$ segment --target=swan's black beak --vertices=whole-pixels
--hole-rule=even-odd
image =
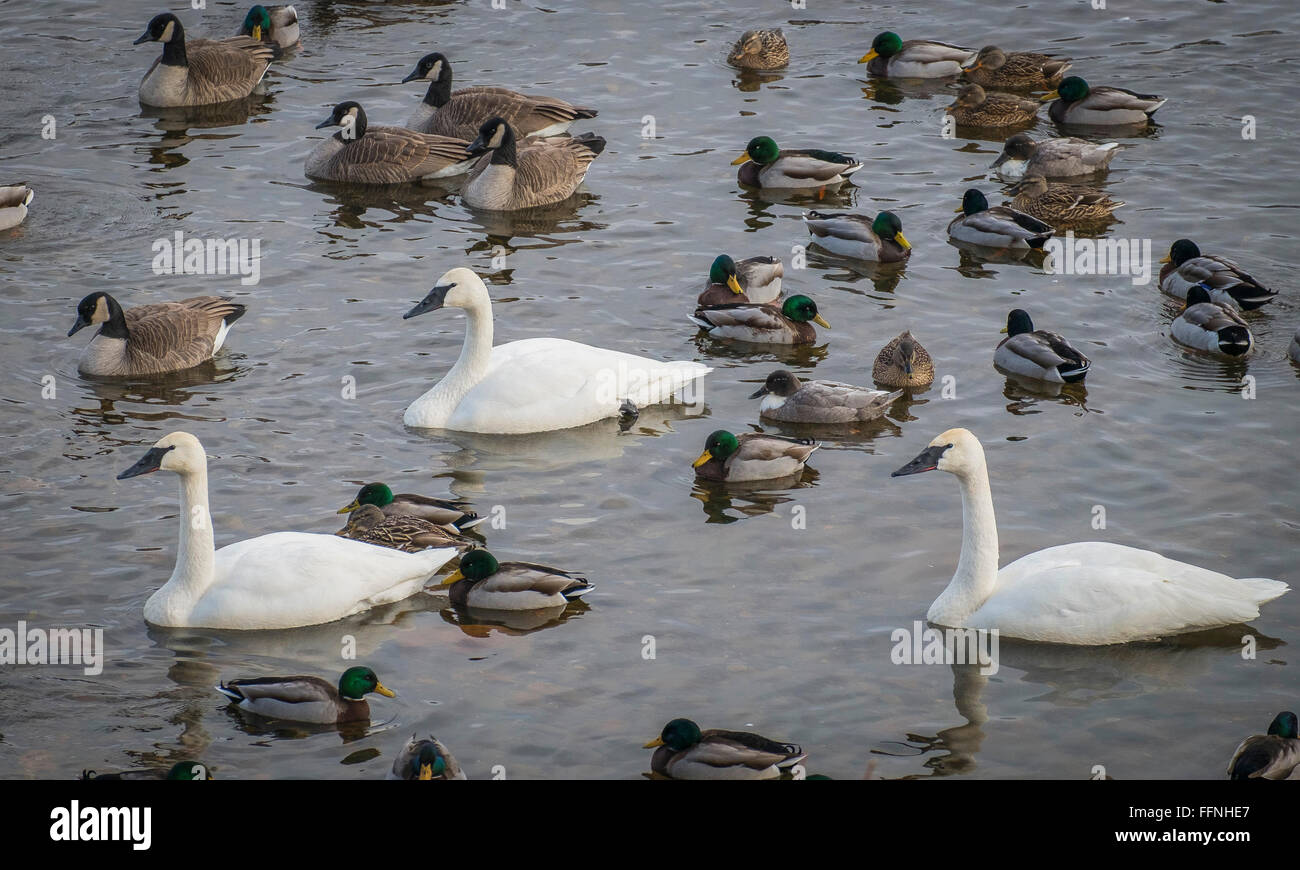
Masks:
[[[129,468],[117,476],[118,481],[124,479],[154,472],[159,470],[163,458],[168,451],[173,450],[174,446],[163,448],[153,447],[139,460]]]
[[[66,335],[70,337],[80,330],[92,324],[79,314],[77,319]]]
[[[943,454],[951,445],[941,445],[928,447],[907,464],[892,473],[890,477],[895,477],[921,473],[936,470],[939,461]]]
[[[144,34],[135,40],[132,44],[137,45],[141,44],[145,42],[151,41],[151,34],[147,29]]]
[[[430,290],[424,299],[403,315],[403,319],[408,319],[424,313],[442,308],[447,293],[456,286],[454,282],[447,285],[439,285]]]
[[[322,122],[317,125],[315,129],[322,129],[331,126],[335,126],[338,124],[332,115]]]
[[[757,399],[769,394],[769,390],[765,384],[749,396],[749,399]]]

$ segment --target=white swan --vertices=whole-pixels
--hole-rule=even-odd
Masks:
[[[1290,590],[1286,583],[1262,578],[1239,579],[1161,556],[1154,552],[1103,542],[1083,542],[1056,546],[1028,554],[1000,569],[996,523],[982,445],[970,431],[960,428],[948,430],[930,442],[928,448],[891,476],[909,475],[938,469],[956,475],[961,486],[963,506],[963,541],[959,563],[951,582],[930,607],[926,618],[933,624],[955,628],[998,629],[1003,636],[1042,642],[1097,645],[1135,641],[1246,622],[1259,617],[1259,607]]]
[[[280,629],[326,623],[381,605],[399,601],[419,592],[433,575],[457,553],[454,547],[432,549],[412,554],[325,534],[280,532],[243,540],[215,551],[208,502],[206,454],[197,437],[178,430],[159,440],[138,462],[118,476],[119,480],[163,469],[180,475],[180,534],[176,566],[169,580],[144,603],[145,621],[159,626],[234,629]]]
[[[495,434],[520,434],[572,428],[619,415],[627,400],[639,408],[667,401],[673,393],[712,370],[708,366],[690,361],[663,362],[556,338],[525,339],[494,347],[491,302],[486,286],[472,270],[461,267],[446,271],[425,298],[404,315],[404,319],[445,307],[462,308],[468,317],[467,332],[459,358],[441,381],[405,409],[404,421],[407,426]]]

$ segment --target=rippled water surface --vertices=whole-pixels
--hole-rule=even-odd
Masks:
[[[1300,631],[1300,593],[1265,606],[1255,661],[1242,661],[1239,627],[1172,643],[1078,650],[1003,643],[1001,671],[988,680],[944,666],[892,665],[890,632],[920,619],[953,572],[962,535],[959,494],[950,476],[888,477],[944,428],[968,426],[985,442],[1006,561],[1049,544],[1097,538],[1148,548],[1232,574],[1296,581],[1300,373],[1285,348],[1299,324],[1294,33],[1282,29],[1290,3],[1023,3],[1014,6],[955,0],[927,4],[662,2],[376,4],[300,2],[304,50],[269,72],[268,92],[248,113],[196,123],[142,115],[135,91],[158,46],[132,46],[158,2],[0,2],[0,84],[8,98],[0,141],[0,182],[28,181],[38,192],[26,225],[0,235],[2,399],[0,624],[102,626],[109,660],[97,678],[70,667],[0,667],[0,777],[59,777],[201,755],[223,777],[379,778],[410,731],[436,732],[472,776],[633,778],[649,766],[641,745],[675,715],[803,743],[810,771],[854,778],[875,758],[879,775],[1087,778],[1098,763],[1113,777],[1219,777],[1235,743],[1298,701],[1290,650]],[[1175,308],[1154,288],[1121,279],[1047,275],[1030,263],[984,262],[947,243],[946,226],[966,186],[1000,190],[985,174],[999,144],[939,135],[955,86],[869,82],[855,61],[883,28],[914,37],[1066,53],[1084,77],[1169,97],[1152,132],[1125,142],[1105,185],[1127,204],[1111,234],[1152,240],[1156,257],[1181,235],[1239,259],[1283,295],[1250,321],[1260,348],[1244,363],[1224,364],[1178,349],[1167,334]],[[178,503],[171,475],[115,481],[159,436],[178,427],[199,435],[208,450],[217,545],[280,529],[331,532],[360,481],[386,479],[399,491],[454,493],[508,519],[485,535],[497,555],[585,570],[598,589],[559,621],[508,626],[461,625],[440,599],[423,597],[343,623],[275,634],[149,629],[140,611],[174,565]],[[431,49],[450,56],[459,84],[501,84],[599,107],[589,126],[610,141],[572,202],[529,219],[472,215],[453,189],[361,192],[307,182],[301,166],[332,103],[358,98],[374,123],[401,123],[421,92],[398,81]],[[514,440],[405,430],[401,411],[456,359],[465,321],[456,311],[400,319],[446,268],[466,264],[489,277],[500,341],[550,334],[646,355],[709,361],[705,416],[651,408],[627,434],[611,424]],[[846,149],[867,166],[820,207],[896,210],[916,251],[905,269],[873,271],[814,256],[786,285],[814,296],[834,327],[814,350],[749,352],[710,345],[685,319],[715,254],[784,256],[808,240],[799,217],[809,202],[743,193],[728,162],[759,133],[790,145]],[[955,399],[932,388],[861,431],[830,432],[798,485],[733,491],[697,488],[689,465],[713,428],[752,429],[758,406],[745,398],[778,362],[815,376],[866,384],[877,349],[909,326],[955,383]],[[86,334],[65,338],[79,298],[106,289],[127,306],[206,293],[234,293],[249,309],[214,364],[172,379],[122,385],[87,381],[75,369]],[[220,679],[296,672],[337,676],[344,634],[399,698],[377,700],[371,732],[359,737],[240,720],[210,688]],[[991,354],[1012,306],[1070,337],[1095,362],[1086,387],[1046,397],[995,372]],[[226,276],[153,276],[151,244],[174,234],[261,239],[262,281],[247,288]],[[785,74],[741,79],[722,62],[730,40],[748,26],[784,26],[794,60]],[[244,8],[212,1],[202,13],[177,6],[191,36],[234,33]],[[57,119],[57,139],[40,138],[43,115]],[[1255,116],[1258,138],[1242,139],[1242,115]],[[1106,507],[1107,528],[1092,529],[1093,505]]]

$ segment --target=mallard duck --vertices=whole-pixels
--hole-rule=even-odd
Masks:
[[[707,437],[704,450],[692,465],[698,478],[715,481],[738,482],[781,478],[801,473],[808,458],[821,445],[809,439],[797,439],[753,433],[743,433],[738,436],[726,430],[716,430]]]
[[[516,134],[523,137],[549,137],[566,132],[576,120],[595,118],[598,113],[595,109],[574,105],[555,97],[526,95],[505,88],[482,86],[452,90],[452,68],[444,54],[435,52],[424,55],[403,82],[428,81],[429,85],[423,99],[406,123],[407,127],[416,131],[473,140],[486,121],[495,117],[505,120]]]
[[[959,75],[965,65],[973,63],[978,53],[974,50],[941,42],[922,40],[909,40],[905,42],[895,33],[887,31],[879,34],[873,39],[871,50],[860,59],[857,63],[868,63],[868,73],[879,76],[906,78],[936,78]]]
[[[826,250],[839,255],[874,262],[902,262],[911,256],[911,245],[902,233],[901,219],[894,213],[886,211],[878,213],[874,219],[864,215],[849,213],[824,213],[810,211],[802,216],[814,242]]]
[[[753,733],[711,729],[704,731],[691,719],[677,718],[666,724],[659,737],[645,744],[644,748],[655,748],[650,767],[656,774],[676,780],[755,780],[778,779],[782,773],[804,759],[807,755],[799,745],[774,741]]]
[[[782,29],[750,30],[743,33],[731,50],[727,59],[728,63],[738,68],[750,70],[770,70],[784,68],[789,63],[789,50]]]
[[[780,305],[774,304],[731,303],[697,308],[690,319],[712,337],[753,343],[806,344],[814,342],[817,337],[813,322],[829,330],[829,324],[819,313],[815,302],[805,295],[795,295],[785,299]]]
[[[1054,228],[1035,217],[1006,206],[990,207],[984,193],[972,187],[965,192],[961,207],[955,211],[961,214],[948,225],[948,234],[956,240],[990,248],[1042,248],[1054,232]]]
[[[144,606],[144,620],[157,626],[247,630],[292,628],[331,622],[378,606],[403,600],[421,591],[428,580],[457,553],[452,547],[406,553],[325,534],[279,532],[241,540],[214,551],[213,525],[208,504],[206,453],[197,437],[179,430],[163,437],[118,479],[126,479],[165,469],[181,477],[180,537],[175,568],[167,582],[150,596]]]
[[[475,549],[463,555],[458,569],[441,582],[441,587],[447,587],[452,605],[504,611],[534,610],[560,606],[591,591],[594,587],[581,573],[565,571],[532,563],[510,561],[501,563],[486,549]]]
[[[1002,638],[1075,645],[1103,645],[1147,640],[1246,622],[1258,617],[1260,606],[1289,591],[1286,583],[1260,578],[1239,579],[1165,557],[1155,552],[1106,542],[1069,543],[1032,552],[1000,568],[997,526],[983,447],[971,431],[959,428],[942,432],[917,456],[890,476],[896,477],[938,470],[956,475],[962,490],[963,534],[958,566],[948,585],[931,606],[925,618],[933,625],[957,629],[998,630]]]
[[[134,41],[136,45],[151,41],[163,42],[163,52],[146,73],[139,87],[139,101],[146,106],[167,108],[201,106],[228,102],[247,97],[261,81],[274,57],[272,48],[246,35],[220,40],[193,39],[187,43],[180,19],[170,13],[162,13],[151,19],[143,35]]]
[[[468,780],[465,774],[444,744],[431,735],[421,740],[414,733],[394,761],[391,771],[386,775],[385,780]]]
[[[1081,185],[1058,184],[1049,186],[1045,177],[1040,174],[1034,173],[1026,176],[1009,191],[1014,195],[1012,206],[1027,214],[1044,221],[1050,221],[1055,225],[1079,224],[1108,219],[1116,210],[1126,203],[1111,198],[1103,192]]]
[[[300,24],[295,8],[291,5],[266,6],[254,5],[250,9],[242,23],[239,33],[259,41],[273,44],[280,49],[288,49],[300,45]]]
[[[181,781],[214,780],[211,769],[202,761],[180,761],[168,768],[150,768],[100,774],[92,770],[84,770],[78,779],[85,780],[174,780]]]
[[[1213,302],[1206,286],[1198,284],[1189,288],[1186,295],[1186,307],[1174,320],[1171,327],[1172,337],[1180,344],[1224,356],[1235,357],[1242,356],[1250,352],[1254,344],[1253,337],[1246,323],[1232,306]]]
[[[1136,93],[1126,89],[1107,86],[1092,88],[1079,76],[1071,76],[1064,79],[1056,89],[1043,97],[1042,101],[1053,101],[1049,109],[1049,117],[1058,124],[1096,125],[1121,125],[1144,124],[1167,101],[1160,96]]]
[[[1055,383],[1078,383],[1084,380],[1090,367],[1090,361],[1059,334],[1043,331],[1035,331],[1030,316],[1023,309],[1014,309],[1008,314],[1007,327],[1003,331],[1009,335],[997,345],[993,362],[1001,369],[1027,378]]]
[[[1046,54],[1030,52],[1004,52],[996,46],[986,46],[979,51],[971,65],[964,68],[966,80],[986,88],[1035,89],[1053,88],[1059,84],[1065,72],[1072,65],[1069,58],[1055,58]]]
[[[344,528],[335,533],[337,536],[412,553],[434,547],[454,546],[460,549],[467,549],[473,544],[448,532],[444,527],[413,516],[387,516],[376,506],[367,504],[359,507],[351,512]]]
[[[464,267],[447,270],[426,297],[403,316],[408,319],[444,307],[464,309],[468,328],[459,358],[442,380],[408,407],[403,418],[406,426],[498,434],[523,434],[576,427],[625,414],[628,402],[640,409],[666,401],[712,369],[694,361],[665,362],[551,337],[535,337],[493,347],[491,300],[484,282],[472,271]]]
[[[572,195],[585,178],[590,165],[605,148],[606,140],[592,133],[535,140],[517,147],[515,133],[504,119],[497,117],[489,120],[481,126],[477,137],[468,148],[476,156],[491,152],[491,158],[476,164],[465,182],[462,197],[466,205],[482,210],[510,211],[546,205],[562,201]]]
[[[841,153],[819,149],[785,150],[779,148],[774,140],[767,136],[759,136],[750,140],[743,154],[733,160],[731,165],[739,165],[738,182],[749,187],[787,189],[818,188],[844,181],[864,165]]]
[[[1159,261],[1163,264],[1159,278],[1159,285],[1162,292],[1184,300],[1190,288],[1201,284],[1209,290],[1211,301],[1248,311],[1257,309],[1270,302],[1277,296],[1277,291],[1265,287],[1233,262],[1223,257],[1202,254],[1198,246],[1189,239],[1179,239],[1172,244],[1168,254]]]
[[[1120,146],[1116,142],[1097,144],[1073,137],[1056,138],[1035,142],[1027,133],[1017,133],[1006,140],[1001,154],[991,166],[1004,181],[1018,180],[1028,174],[1038,174],[1049,178],[1088,175],[1106,169]]]
[[[338,510],[336,514],[349,514],[365,505],[371,505],[380,509],[385,517],[412,516],[451,530],[460,531],[470,528],[484,521],[486,517],[480,518],[476,513],[465,510],[467,503],[462,500],[433,498],[407,493],[395,495],[385,483],[375,482],[363,485],[352,502]]]
[[[336,125],[340,130],[317,145],[305,161],[304,174],[313,180],[367,184],[397,184],[449,177],[465,173],[474,165],[475,156],[468,151],[469,143],[461,139],[416,132],[405,128],[388,126],[370,126],[364,109],[355,101],[344,101],[334,107],[330,116],[317,125],[317,130]]]
[[[783,369],[772,372],[766,379],[764,385],[751,395],[750,399],[762,398],[759,417],[783,422],[806,423],[843,423],[867,421],[883,416],[893,402],[902,396],[902,391],[887,392],[830,381],[802,381],[792,373]]]
[[[968,84],[961,88],[956,100],[945,109],[945,113],[950,114],[958,125],[991,128],[1026,124],[1035,120],[1040,104],[1032,100],[1005,94],[988,94],[979,84]]]
[[[1284,711],[1278,714],[1270,724],[1265,735],[1253,735],[1245,739],[1237,748],[1228,766],[1228,778],[1233,780],[1246,779],[1262,779],[1273,780],[1300,779],[1300,738],[1297,733],[1298,721],[1295,712]]]
[[[905,331],[888,343],[879,353],[874,362],[872,375],[875,382],[889,387],[902,388],[928,387],[933,381],[934,373],[932,360],[925,348],[911,335],[910,331]]]
[[[370,707],[364,696],[372,692],[391,698],[396,694],[382,685],[370,667],[349,667],[339,678],[337,687],[316,676],[295,676],[240,679],[220,684],[215,688],[242,710],[272,719],[323,724],[339,724],[370,720]]]
[[[226,297],[210,296],[194,297],[180,301],[149,304],[124,310],[112,296],[102,291],[85,296],[77,305],[77,319],[67,333],[69,337],[85,327],[101,325],[82,354],[78,367],[80,373],[97,376],[135,376],[152,375],[188,369],[210,360],[223,346],[232,324],[246,312],[245,306]]]
[[[27,206],[33,201],[34,191],[26,185],[12,185],[0,187],[0,232],[18,226],[24,222],[28,213]]]
[[[783,265],[779,258],[766,256],[755,257],[736,262],[729,256],[724,254],[718,256],[711,265],[708,282],[697,300],[697,305],[702,306],[739,302],[766,304],[774,302],[780,298],[782,280],[784,273]]]

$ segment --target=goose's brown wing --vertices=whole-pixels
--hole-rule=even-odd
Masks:
[[[262,78],[271,62],[274,52],[271,46],[245,35],[221,40],[194,39],[186,41],[186,55],[189,71],[187,87],[202,98],[202,102],[209,103],[225,102],[246,97]]]
[[[160,362],[165,369],[183,369],[201,364],[212,356],[214,341],[226,317],[233,319],[243,313],[243,306],[223,297],[207,296],[176,302],[152,304],[128,309],[124,312],[130,336],[126,349],[141,371],[157,367]]]
[[[469,160],[468,141],[457,138],[416,132],[398,127],[368,127],[365,136],[347,143],[336,159],[344,166],[347,180],[364,183],[396,183],[412,181],[442,171],[456,163]]]
[[[591,163],[597,155],[577,140],[558,137],[552,137],[534,145],[528,145],[519,149],[517,156],[516,190],[525,198],[542,202],[565,198],[577,188]]]

